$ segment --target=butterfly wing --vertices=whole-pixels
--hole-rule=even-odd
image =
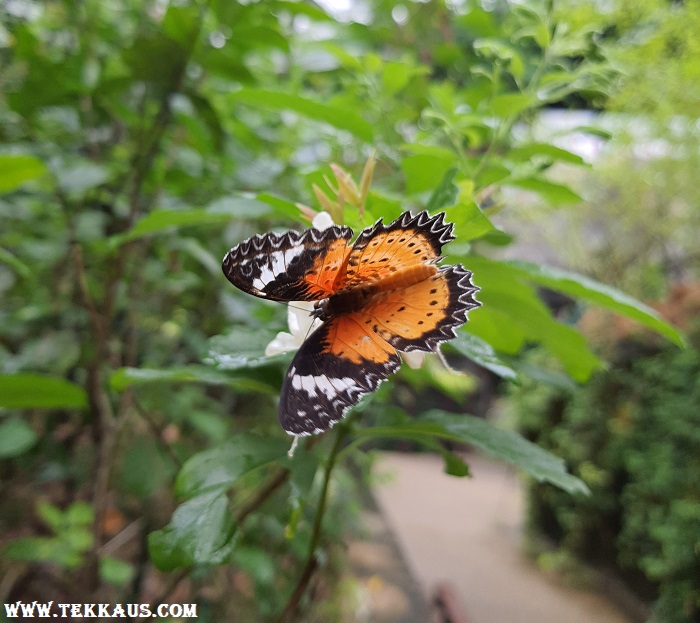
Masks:
[[[473,296],[480,290],[471,281],[472,273],[459,265],[440,267],[434,275],[425,280],[405,288],[391,290],[377,294],[369,304],[362,309],[362,323],[370,327],[372,331],[399,351],[419,351],[434,352],[440,343],[454,338],[456,329],[467,321],[467,312],[481,305]]]
[[[375,390],[381,382],[400,367],[401,360],[394,347],[369,328],[360,314],[351,313],[331,318],[308,337],[294,357],[282,387],[280,398],[279,417],[282,427],[290,434],[302,436],[318,434],[330,428],[343,418],[348,409],[357,403],[361,397]]]
[[[453,224],[444,222],[444,212],[431,217],[425,210],[414,216],[407,212],[390,224],[386,225],[379,221],[372,227],[365,229],[358,237],[352,248],[347,265],[347,287],[380,279],[399,271],[423,264],[436,263],[440,259],[442,246],[453,239]]]
[[[316,301],[327,297],[335,291],[338,275],[344,266],[349,250],[348,243],[352,236],[352,230],[347,227],[334,226],[324,230],[309,229],[302,232],[290,231],[283,234],[270,233],[251,237],[230,250],[224,257],[222,266],[224,274],[238,288],[257,297],[280,301]]]

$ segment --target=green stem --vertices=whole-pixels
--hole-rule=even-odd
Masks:
[[[347,434],[347,428],[342,424],[338,426],[333,446],[327,460],[324,472],[324,478],[314,521],[307,560],[296,586],[282,613],[278,619],[278,623],[287,623],[294,620],[294,614],[318,565],[318,560],[316,552],[321,536],[322,522],[325,512],[331,474],[341,449],[342,443]]]

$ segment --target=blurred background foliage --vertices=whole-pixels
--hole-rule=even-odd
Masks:
[[[692,430],[695,350],[678,350],[697,310],[680,315],[668,293],[671,280],[697,279],[697,56],[698,7],[693,3],[569,0],[331,3],[202,1],[8,2],[3,5],[0,39],[0,485],[1,600],[142,602],[197,601],[203,620],[285,620],[302,610],[306,621],[334,619],[341,602],[342,540],[354,523],[371,462],[365,450],[379,439],[403,439],[442,453],[448,474],[466,476],[465,462],[442,442],[471,443],[516,464],[539,483],[533,490],[533,526],[584,559],[596,549],[589,537],[611,514],[620,532],[600,531],[621,544],[613,562],[659,596],[659,616],[682,622],[698,615],[698,445]],[[232,245],[255,233],[303,224],[324,195],[342,206],[335,217],[357,229],[412,209],[444,210],[457,229],[447,260],[473,269],[483,305],[446,350],[454,367],[478,371],[473,379],[517,381],[512,404],[527,403],[519,421],[526,434],[565,459],[570,466],[510,431],[469,415],[476,403],[493,404],[473,396],[474,380],[451,376],[434,364],[403,370],[335,431],[287,456],[289,441],[275,421],[276,397],[290,356],[264,357],[265,346],[285,325],[285,309],[236,293],[221,275],[220,258]],[[572,324],[588,302],[628,318],[601,324],[630,336],[632,319],[652,331],[634,339],[650,345],[630,363],[617,362],[619,335],[587,341]],[[602,402],[628,411],[629,452],[617,437],[590,447],[572,429],[593,414],[605,433],[617,417],[600,412]],[[531,219],[557,252],[556,269],[518,260],[518,219]],[[538,136],[537,123],[548,108],[618,113],[614,122],[595,118]],[[616,140],[594,163],[560,141],[574,130],[581,136]],[[355,194],[347,172],[357,179],[375,149],[374,183],[365,193]],[[541,287],[578,299],[558,314],[537,293]],[[613,362],[587,389],[575,389],[599,369],[604,356]],[[653,310],[614,287],[641,298],[668,298]],[[605,490],[622,468],[629,489]],[[568,415],[549,419],[551,394]],[[654,463],[643,460],[646,443],[658,449]],[[603,397],[614,382],[616,401]]]

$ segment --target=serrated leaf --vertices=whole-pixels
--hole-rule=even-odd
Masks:
[[[232,93],[229,97],[233,102],[271,110],[292,110],[313,120],[326,123],[338,129],[347,131],[366,142],[371,142],[373,138],[373,126],[352,110],[343,109],[308,98],[285,92],[268,89],[244,88]]]
[[[61,408],[82,407],[87,404],[85,391],[80,387],[63,379],[44,375],[29,373],[16,373],[18,374],[0,375],[0,407],[16,409],[29,408]]]

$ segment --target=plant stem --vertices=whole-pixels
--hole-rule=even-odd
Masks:
[[[278,619],[278,623],[291,623],[294,619],[294,615],[299,604],[318,565],[318,560],[316,553],[321,534],[322,522],[326,507],[331,474],[342,445],[343,441],[347,434],[347,428],[342,424],[338,426],[334,444],[328,457],[324,472],[324,478],[314,522],[307,560],[296,586],[282,613]]]

